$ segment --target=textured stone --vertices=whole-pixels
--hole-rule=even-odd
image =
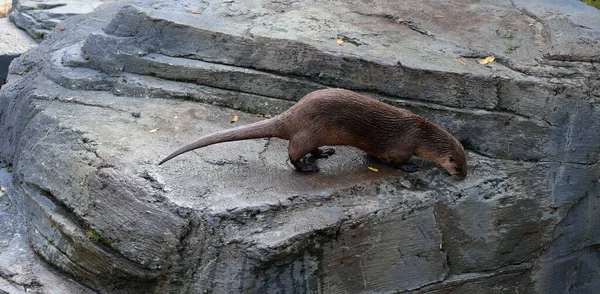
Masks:
[[[8,69],[11,62],[13,60],[21,54],[31,48],[38,44],[29,36],[24,32],[17,28],[6,18],[0,18],[0,85],[4,84],[8,74]]]
[[[13,0],[13,8],[10,14],[10,19],[19,27],[23,29],[32,37],[36,39],[45,39],[52,30],[60,30],[56,26],[62,21],[71,16],[89,13],[102,4],[108,2],[114,2],[114,0],[80,1],[74,0]]]
[[[80,293],[94,293],[93,291],[60,274],[41,260],[29,246],[28,241],[27,223],[15,205],[11,201],[9,195],[15,192],[12,185],[12,174],[8,173],[3,167],[0,171],[0,186],[7,190],[0,193],[0,293],[55,293],[59,294]]]
[[[600,191],[600,105],[597,42],[600,38],[600,13],[576,1],[568,1],[562,14],[553,1],[430,1],[367,3],[363,1],[206,1],[125,1],[101,6],[89,15],[69,18],[39,47],[18,58],[0,95],[0,158],[14,165],[15,188],[10,200],[27,218],[31,247],[47,261],[99,292],[268,293],[428,292],[544,293],[585,292],[598,286],[598,208]],[[287,161],[286,141],[272,138],[226,143],[189,152],[160,167],[155,164],[173,149],[204,134],[232,127],[231,116],[237,114],[241,126],[281,112],[311,90],[337,86],[359,91],[396,106],[407,108],[446,128],[463,142],[468,152],[469,176],[459,182],[431,163],[424,163],[420,173],[408,174],[378,163],[352,147],[339,147],[334,157],[319,161],[319,174],[297,174]],[[492,54],[497,59],[483,66],[476,61]],[[335,40],[338,36],[346,40],[340,47]]]

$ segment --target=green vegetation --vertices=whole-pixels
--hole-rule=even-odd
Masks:
[[[585,3],[598,9],[600,9],[600,0],[580,0],[580,1]]]
[[[93,240],[91,241],[98,242],[99,240],[99,234],[96,232],[92,230],[88,230],[86,233],[88,240]]]

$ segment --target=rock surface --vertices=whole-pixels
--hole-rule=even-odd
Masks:
[[[17,28],[6,18],[0,18],[0,85],[4,84],[8,74],[8,69],[11,62],[22,53],[37,45],[35,41],[23,31]]]
[[[20,294],[25,293],[84,294],[94,292],[63,276],[43,262],[28,245],[28,235],[26,223],[10,200],[8,194],[14,193],[12,186],[12,175],[4,169],[0,169],[0,186],[7,190],[0,192],[0,293]]]
[[[13,0],[13,9],[10,14],[10,19],[19,27],[23,29],[32,37],[36,39],[45,39],[48,34],[53,30],[58,29],[56,25],[69,17],[76,15],[85,14],[91,12],[100,5],[107,2],[113,2],[117,0],[88,0],[84,1],[76,0]]]
[[[11,65],[11,74],[0,95],[0,157],[14,166],[15,193],[8,196],[26,218],[30,244],[41,257],[93,289],[109,293],[217,293],[482,292],[586,293],[600,287],[599,271],[600,129],[600,12],[576,1],[427,1],[368,3],[361,1],[156,1],[122,2],[104,5],[89,15],[70,18],[39,47],[23,55]],[[469,177],[457,182],[438,167],[425,163],[420,174],[407,174],[372,161],[356,149],[339,147],[335,157],[319,161],[320,174],[296,174],[287,161],[286,142],[278,139],[252,140],[211,146],[177,158],[160,168],[156,162],[175,148],[204,134],[229,127],[234,112],[243,124],[262,119],[254,114],[275,115],[307,93],[324,87],[341,87],[364,92],[391,104],[405,107],[447,128],[466,144],[469,157]],[[483,66],[477,61],[492,54],[497,61]],[[379,167],[379,172],[368,171],[367,166]]]

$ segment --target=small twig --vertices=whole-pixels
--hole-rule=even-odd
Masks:
[[[363,256],[359,255],[359,265],[361,269],[362,279],[363,277],[363,284],[365,291],[367,288],[367,282],[365,277],[364,270],[362,263],[362,257]]]

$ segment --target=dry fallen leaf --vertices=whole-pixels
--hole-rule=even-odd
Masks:
[[[0,18],[6,17],[12,6],[12,4],[9,0],[9,2],[0,3]]]
[[[160,128],[156,128],[149,131],[151,133],[158,132],[156,131],[160,130]]]
[[[71,101],[75,99],[75,96],[74,96],[67,98],[66,101]]]
[[[48,136],[51,130],[51,128],[48,128],[46,133],[45,134],[46,138]]]
[[[461,60],[457,59],[453,59],[453,61],[462,65],[466,65],[464,64],[466,63]]]
[[[0,186],[0,195],[6,193],[7,189],[6,187],[2,186]]]
[[[192,11],[189,13],[198,15],[202,13],[203,12],[197,11]]]
[[[59,31],[63,31],[66,29],[63,27],[58,28]]]
[[[259,114],[261,113],[257,114],[256,113],[256,117],[264,117],[264,114]]]
[[[375,172],[378,172],[378,169],[370,166],[368,166],[368,169]]]
[[[338,44],[338,45],[342,46],[343,43],[348,43],[352,44],[356,46],[366,45],[368,44],[364,42],[357,38],[350,37],[343,33],[341,33],[337,35],[336,41]]]
[[[489,56],[486,58],[478,61],[478,63],[483,65],[493,62],[495,59],[495,57],[493,56]]]
[[[231,120],[231,123],[234,123],[238,121],[239,119],[239,117],[235,114],[234,114]]]

